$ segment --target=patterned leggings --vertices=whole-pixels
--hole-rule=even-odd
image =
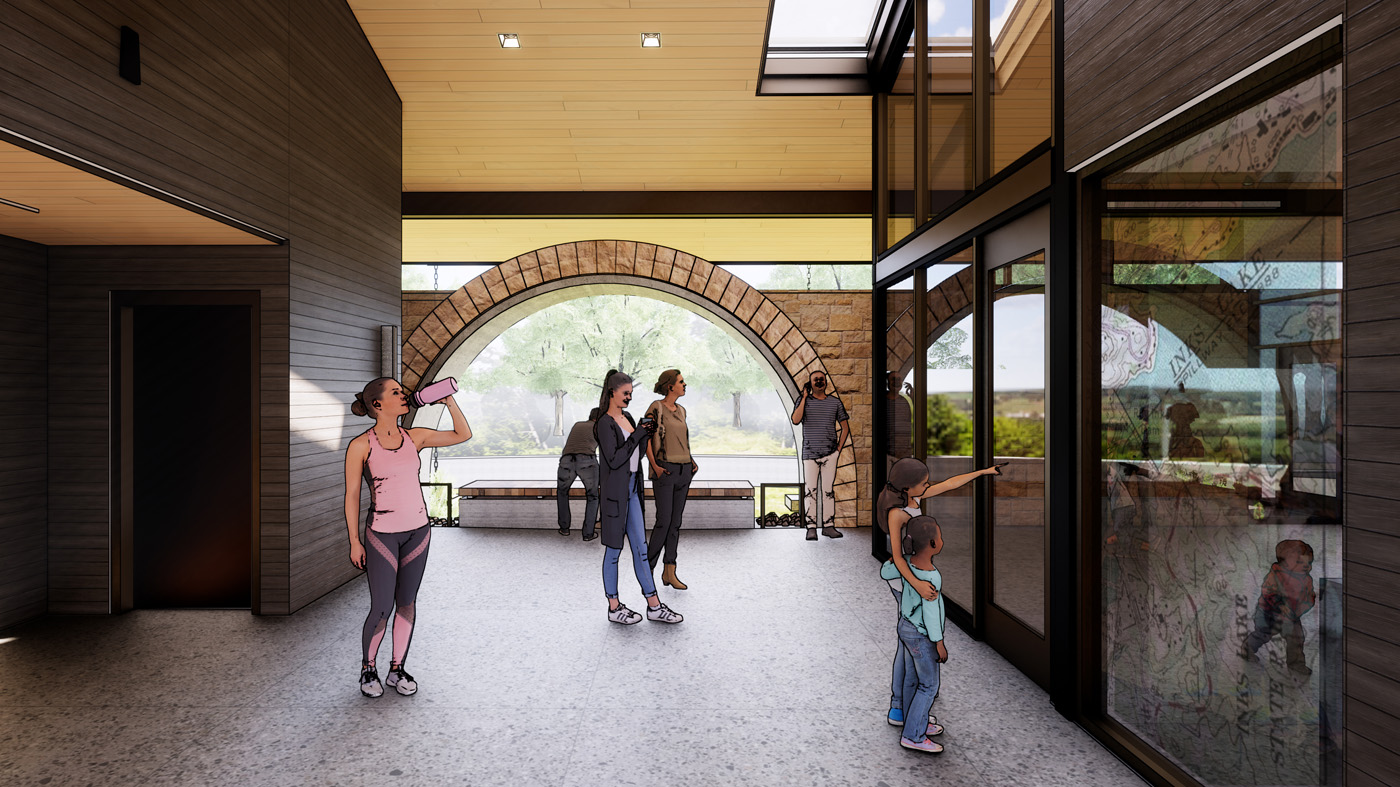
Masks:
[[[431,527],[426,525],[414,530],[400,533],[381,533],[366,529],[366,566],[371,598],[371,609],[363,627],[362,641],[365,664],[373,664],[385,631],[391,611],[395,612],[392,634],[392,658],[394,664],[402,665],[408,651],[414,625],[416,596],[422,579],[426,563]]]

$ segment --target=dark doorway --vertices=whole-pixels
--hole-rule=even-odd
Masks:
[[[186,304],[171,296],[140,299],[120,307],[121,359],[120,415],[123,543],[128,548],[122,564],[124,608],[250,608],[253,600],[252,540],[256,527],[254,392],[255,306],[232,303],[200,303],[199,293],[189,293]]]

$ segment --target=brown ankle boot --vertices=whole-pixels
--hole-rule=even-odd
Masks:
[[[676,576],[675,564],[665,564],[663,571],[663,584],[668,585],[678,590],[683,590],[687,589],[687,585],[683,584]]]

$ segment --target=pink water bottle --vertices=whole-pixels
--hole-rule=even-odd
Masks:
[[[413,393],[410,397],[410,403],[419,408],[425,407],[454,394],[459,390],[456,378],[448,377],[431,384]]]

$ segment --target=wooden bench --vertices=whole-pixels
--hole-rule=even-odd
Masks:
[[[458,487],[459,527],[486,527],[558,529],[558,514],[555,484],[542,481],[480,480]],[[754,487],[747,481],[717,480],[696,480],[690,487],[683,519],[683,528],[754,528]],[[581,481],[576,481],[569,491],[572,528],[581,531],[586,505],[586,493]],[[655,521],[654,489],[648,480],[643,489],[648,502],[645,508],[645,527],[651,528]]]

